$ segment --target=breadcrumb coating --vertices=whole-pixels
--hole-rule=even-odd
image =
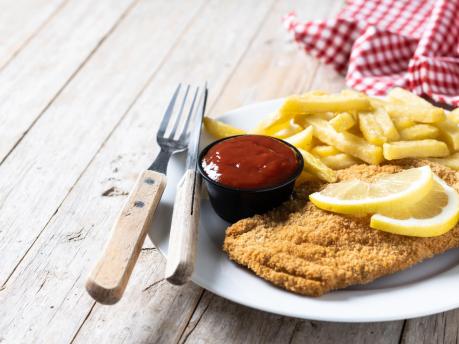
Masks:
[[[368,283],[382,276],[398,272],[435,255],[459,246],[459,225],[455,226],[452,230],[441,236],[429,238],[422,238],[397,235],[369,228],[369,217],[356,217],[332,213],[321,210],[308,201],[308,195],[325,187],[325,183],[307,182],[296,189],[292,200],[265,214],[241,220],[227,229],[223,247],[230,259],[252,270],[259,276],[278,286],[296,293],[312,296],[319,296],[332,290],[343,288],[356,284]],[[370,181],[381,174],[396,173],[404,169],[429,165],[433,171],[449,185],[459,191],[459,173],[441,165],[424,160],[405,160],[380,166],[364,165],[356,165],[344,170],[337,171],[338,180],[357,179]]]

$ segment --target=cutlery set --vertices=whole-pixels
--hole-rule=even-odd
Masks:
[[[113,227],[111,237],[100,259],[87,280],[86,287],[89,294],[97,301],[104,304],[113,304],[121,299],[144,242],[156,210],[166,186],[167,179],[166,175],[169,159],[174,154],[188,150],[185,173],[177,186],[171,225],[168,255],[164,278],[172,284],[181,285],[188,281],[193,271],[195,258],[200,206],[201,177],[197,169],[197,163],[202,119],[205,111],[208,91],[206,85],[199,87],[183,86],[179,84],[170,101],[159,127],[156,137],[160,150],[155,160],[147,170],[141,172],[126,202]]]

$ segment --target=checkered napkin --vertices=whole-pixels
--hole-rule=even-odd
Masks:
[[[419,95],[429,97],[437,102],[459,107],[459,0],[348,0],[345,6],[334,20],[299,22],[294,12],[289,14],[284,19],[284,23],[295,39],[308,53],[335,67],[338,72],[345,74],[348,86],[371,95],[384,95],[388,89],[398,86],[408,89]]]

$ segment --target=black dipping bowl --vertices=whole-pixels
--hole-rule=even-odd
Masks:
[[[292,145],[280,139],[273,138],[290,147],[294,152],[298,161],[298,166],[296,171],[290,178],[279,185],[267,188],[255,189],[241,189],[229,187],[221,184],[210,178],[203,169],[202,162],[209,149],[219,142],[242,135],[237,135],[215,141],[204,148],[199,155],[198,166],[199,171],[206,183],[209,196],[210,202],[216,213],[223,219],[231,223],[233,223],[241,219],[255,215],[264,213],[278,206],[282,203],[290,199],[294,188],[295,181],[302,171],[304,163],[301,153]]]

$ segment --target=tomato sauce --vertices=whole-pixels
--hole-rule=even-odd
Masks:
[[[280,185],[294,175],[298,167],[298,160],[295,153],[292,148],[278,140],[270,137],[258,135],[242,135],[222,141],[211,147],[204,157],[202,162],[202,166],[207,175],[213,180],[225,186],[240,189],[262,189]]]

